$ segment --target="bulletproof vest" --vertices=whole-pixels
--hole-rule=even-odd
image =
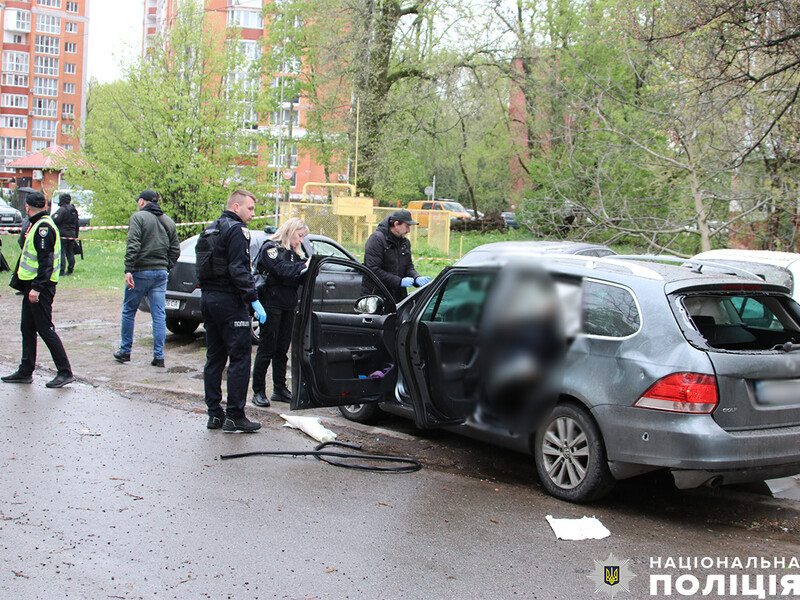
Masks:
[[[199,280],[204,280],[215,279],[224,276],[228,273],[228,262],[226,257],[222,256],[221,239],[222,228],[219,219],[200,234],[197,242],[195,251],[196,257],[196,272]]]

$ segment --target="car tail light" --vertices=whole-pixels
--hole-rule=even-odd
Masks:
[[[633,404],[637,407],[681,413],[710,413],[716,408],[718,401],[718,392],[715,378],[709,375],[694,373],[675,373],[661,379],[653,385]]]

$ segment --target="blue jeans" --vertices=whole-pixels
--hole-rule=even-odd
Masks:
[[[150,271],[133,272],[134,289],[125,288],[121,324],[121,337],[120,352],[130,354],[132,347],[135,315],[142,298],[146,295],[149,303],[152,319],[152,330],[154,343],[153,354],[154,358],[163,359],[164,355],[163,351],[166,335],[166,326],[165,297],[168,271]]]

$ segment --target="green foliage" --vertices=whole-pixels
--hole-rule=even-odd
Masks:
[[[254,166],[242,163],[241,157],[249,152],[251,143],[264,143],[257,132],[243,128],[243,116],[254,100],[254,92],[244,59],[236,43],[224,43],[225,32],[213,30],[203,19],[203,11],[190,3],[184,3],[166,40],[159,40],[146,58],[126,69],[124,80],[93,87],[89,93],[85,148],[78,164],[70,170],[70,180],[84,188],[95,190],[94,212],[99,223],[116,224],[126,222],[135,205],[132,201],[141,189],[150,188],[162,194],[164,210],[179,222],[198,221],[217,216],[231,188],[246,187],[256,192],[260,191]]]

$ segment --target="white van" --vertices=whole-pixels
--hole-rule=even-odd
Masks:
[[[761,277],[766,281],[772,283],[778,283],[789,288],[794,299],[800,303],[800,254],[787,252],[735,249],[718,249],[699,253],[693,256],[692,259],[703,260],[711,262],[717,262],[747,270]]]
[[[53,194],[51,200],[51,214],[55,213],[59,207],[58,201],[61,194],[66,193],[70,194],[72,203],[78,211],[80,227],[88,227],[93,216],[92,209],[93,195],[95,194],[90,190],[66,189],[58,189]]]

